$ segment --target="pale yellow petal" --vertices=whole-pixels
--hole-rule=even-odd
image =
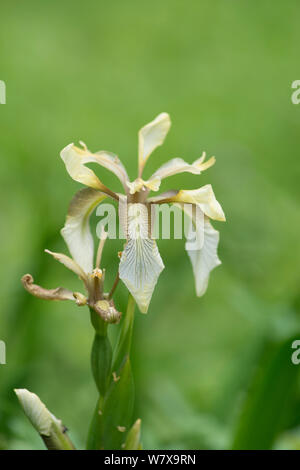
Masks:
[[[179,206],[191,220],[191,224],[190,229],[185,246],[186,250],[191,261],[194,275],[196,292],[197,296],[202,296],[206,292],[209,280],[210,272],[216,267],[221,264],[217,251],[219,240],[219,232],[214,229],[211,225],[208,218],[204,215],[199,206],[193,206],[189,204],[175,204]]]
[[[219,241],[219,232],[212,227],[207,217],[205,217],[204,224],[204,242],[201,249],[187,249],[187,251],[191,261],[195,280],[195,284],[197,296],[202,296],[206,291],[208,284],[210,272],[216,267],[221,264],[221,262],[217,254],[217,249]],[[188,242],[189,248],[192,245],[191,240]]]
[[[73,258],[76,262],[83,270],[86,273],[92,272],[94,265],[94,241],[90,229],[89,220],[92,212],[107,196],[101,192],[90,188],[84,188],[75,194],[70,204],[65,224],[61,232],[64,239]]]
[[[156,203],[173,203],[171,202],[186,203],[197,204],[206,215],[212,219],[222,221],[226,221],[225,216],[221,206],[218,201],[217,201],[213,191],[212,186],[209,184],[195,190],[181,190],[176,192],[174,191],[168,192],[154,198],[150,198],[147,202]]]
[[[117,195],[113,192],[103,184],[91,169],[85,166],[88,163],[94,163],[103,164],[103,156],[101,159],[99,155],[94,155],[87,150],[86,147],[82,148],[77,147],[73,144],[70,144],[62,150],[60,155],[65,164],[67,170],[69,174],[74,180],[94,189],[101,190],[115,199],[117,199]]]
[[[159,146],[162,145],[171,125],[170,116],[166,113],[161,113],[151,122],[146,125],[140,129],[139,134],[139,165],[140,175],[150,154]]]
[[[162,180],[163,179],[180,173],[187,172],[194,174],[201,174],[201,172],[213,165],[215,162],[215,158],[211,157],[208,161],[204,162],[205,157],[205,153],[203,153],[202,157],[201,157],[191,164],[187,163],[183,159],[179,158],[175,158],[169,161],[163,165],[154,173],[150,179],[158,177]]]

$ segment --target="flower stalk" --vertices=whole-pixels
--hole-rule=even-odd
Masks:
[[[134,387],[130,361],[130,352],[133,327],[135,304],[134,300],[130,294],[127,309],[121,328],[120,334],[113,355],[107,333],[108,328],[101,319],[95,317],[95,313],[91,310],[91,318],[93,326],[95,329],[95,335],[91,357],[92,372],[99,392],[99,397],[90,428],[87,446],[88,449],[120,449],[124,448],[129,429],[132,425],[132,417],[134,401]]]

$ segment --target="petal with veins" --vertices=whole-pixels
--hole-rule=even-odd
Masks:
[[[92,212],[107,196],[100,192],[90,188],[84,188],[75,194],[70,204],[65,224],[61,232],[64,239],[72,256],[79,266],[87,273],[92,271],[94,264],[93,260],[94,252],[94,241],[90,230],[89,219]]]
[[[194,174],[199,174],[203,171],[211,166],[215,163],[215,158],[211,157],[208,161],[204,162],[205,157],[205,153],[203,153],[202,157],[201,157],[191,164],[189,164],[180,158],[175,158],[169,161],[163,165],[154,173],[150,179],[157,177],[163,179],[171,176],[177,174],[184,172],[188,172]]]
[[[161,113],[151,122],[146,125],[140,129],[139,134],[139,163],[140,175],[147,160],[150,155],[158,146],[162,145],[171,125],[170,116],[166,113]]]
[[[85,166],[88,163],[94,163],[103,164],[103,155],[102,158],[98,155],[90,153],[85,147],[81,149],[77,147],[73,144],[70,144],[62,150],[60,155],[65,164],[67,170],[69,174],[74,180],[79,182],[94,189],[100,190],[106,193],[115,199],[117,199],[117,196],[103,184],[91,169]],[[108,157],[107,160],[111,160]]]
[[[119,272],[120,277],[135,299],[139,308],[142,313],[146,313],[156,284],[159,276],[164,267],[163,262],[161,258],[155,241],[148,237],[148,212],[145,204],[129,204],[128,211],[128,220],[127,231],[128,239],[120,261]]]
[[[206,291],[208,284],[210,272],[216,267],[221,264],[221,262],[217,254],[217,249],[219,241],[219,232],[212,227],[207,216],[204,219],[204,242],[201,249],[196,249],[197,245],[196,241],[193,249],[190,239],[186,244],[187,251],[192,264],[194,276],[197,296],[202,296]]]

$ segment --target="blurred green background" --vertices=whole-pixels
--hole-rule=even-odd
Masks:
[[[161,189],[179,188],[194,189],[211,182],[228,218],[226,224],[213,223],[220,232],[219,254],[223,264],[212,273],[206,296],[196,298],[191,267],[182,240],[160,241],[158,246],[166,267],[160,278],[147,316],[136,313],[133,358],[137,395],[135,416],[143,419],[143,448],[180,449],[252,448],[300,448],[300,367],[291,363],[292,339],[300,339],[299,254],[299,155],[300,106],[291,104],[291,83],[300,78],[299,55],[299,1],[284,2],[239,0],[193,1],[166,0],[138,1],[18,1],[1,2],[0,17],[1,58],[0,79],[7,83],[7,105],[0,105],[1,229],[0,339],[7,343],[7,365],[0,365],[0,447],[13,449],[44,448],[22,412],[13,393],[13,387],[25,387],[37,393],[55,415],[62,418],[78,448],[83,448],[97,393],[90,374],[89,357],[93,334],[87,309],[78,309],[71,303],[46,302],[32,297],[21,289],[20,277],[30,271],[38,283],[48,288],[62,285],[79,291],[80,283],[61,265],[42,252],[44,248],[67,253],[58,229],[63,226],[68,203],[80,186],[68,176],[58,154],[65,145],[83,139],[92,151],[103,149],[118,153],[134,180],[137,166],[137,130],[163,111],[170,112],[173,125],[164,145],[151,156],[144,175],[148,175],[169,158],[181,157],[192,163],[204,150],[218,159],[215,166],[200,176],[185,174],[166,180]],[[110,285],[118,267],[116,252],[123,246],[120,240],[106,245],[104,260]],[[115,191],[121,190],[117,178],[99,167],[100,178]],[[116,296],[117,307],[125,309],[127,294],[124,286],[119,285]]]

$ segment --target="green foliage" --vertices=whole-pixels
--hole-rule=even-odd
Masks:
[[[299,338],[300,331],[297,336],[290,337],[284,341],[267,341],[263,346],[263,350],[257,364],[254,376],[251,382],[249,391],[245,400],[234,438],[233,445],[233,449],[271,449],[278,435],[288,424],[286,418],[293,402],[297,381],[299,374],[297,366],[292,363],[291,358],[292,351],[291,345],[295,339]]]
[[[220,257],[223,264],[214,271],[205,297],[195,297],[191,267],[181,240],[158,240],[158,245],[165,265],[146,317],[137,313],[131,359],[137,393],[133,416],[142,418],[144,448],[220,448],[236,446],[238,429],[243,435],[243,447],[299,448],[300,403],[299,366],[292,366],[283,359],[282,344],[299,333],[299,272],[300,250],[299,173],[298,169],[300,106],[291,104],[291,82],[298,78],[299,2],[204,1],[188,3],[177,0],[142,2],[137,0],[106,2],[92,0],[67,2],[29,0],[25,2],[4,2],[1,6],[1,77],[7,84],[7,105],[0,105],[1,244],[0,337],[7,345],[7,365],[0,365],[0,448],[44,448],[14,399],[13,388],[25,387],[36,392],[64,421],[77,448],[84,448],[91,414],[99,395],[88,367],[93,336],[88,309],[75,307],[72,303],[48,303],[31,297],[21,289],[20,277],[28,271],[46,288],[62,285],[78,292],[82,287],[69,272],[42,253],[44,248],[67,253],[58,229],[62,228],[69,201],[80,186],[69,179],[58,153],[66,144],[83,139],[92,151],[103,149],[115,152],[126,165],[132,180],[136,177],[137,130],[163,110],[169,112],[174,126],[164,145],[151,156],[145,170],[146,179],[162,163],[177,156],[191,162],[205,150],[216,157],[216,165],[201,176],[179,174],[162,185],[161,190],[180,187],[190,190],[211,183],[227,217],[227,224],[213,224],[220,232]],[[117,251],[122,250],[123,241],[108,241],[103,258],[107,290],[111,287],[118,267]],[[264,437],[258,429],[256,441],[245,433],[244,421],[254,426],[247,410],[265,409]],[[91,165],[105,184],[117,191],[121,190],[116,177]],[[125,314],[127,291],[120,283],[115,296],[116,307]],[[271,407],[264,391],[272,389],[271,404],[286,396],[286,405]],[[262,361],[272,337],[274,358]],[[117,327],[110,327],[111,341],[114,345]],[[261,379],[256,375],[258,363],[263,367]],[[293,382],[292,396],[285,395]]]

